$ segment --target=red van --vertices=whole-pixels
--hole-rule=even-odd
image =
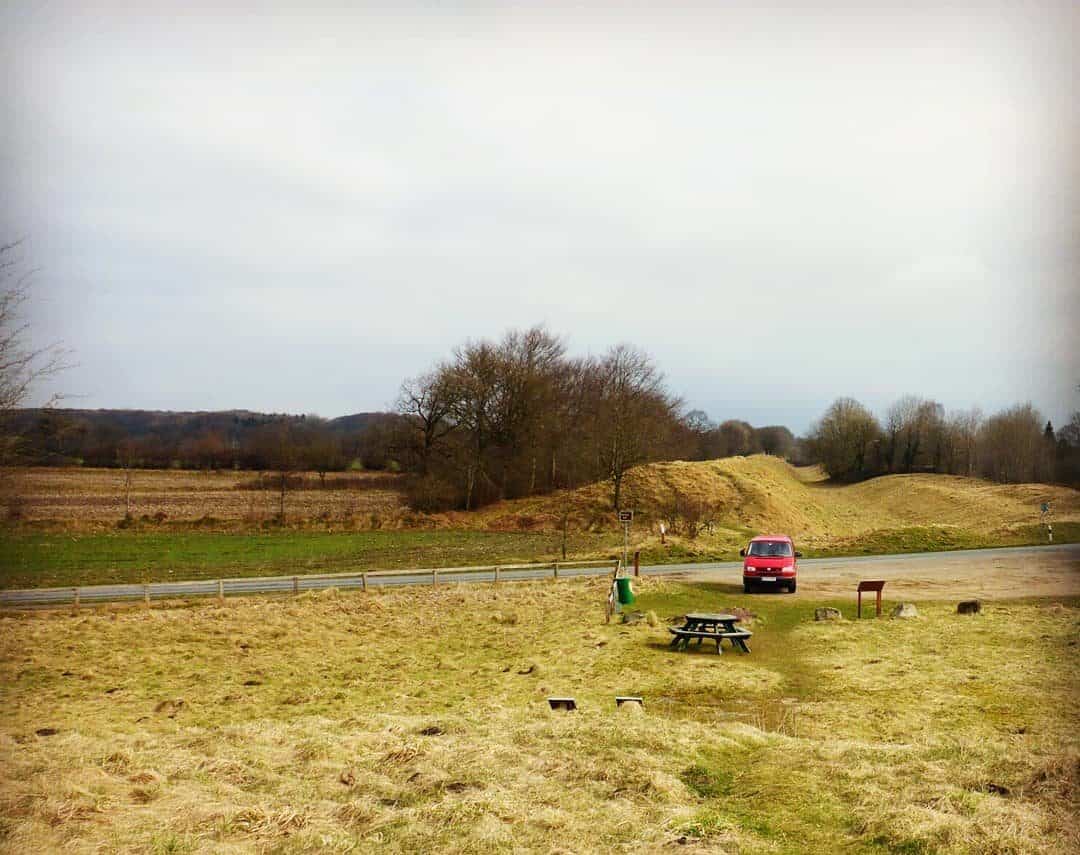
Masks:
[[[740,556],[744,558],[743,571],[743,582],[744,592],[749,593],[755,586],[764,585],[786,587],[789,592],[795,592],[797,587],[797,559],[803,555],[795,550],[792,539],[784,535],[766,535],[754,537],[745,548],[740,550]]]

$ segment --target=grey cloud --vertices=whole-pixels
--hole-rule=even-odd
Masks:
[[[335,414],[387,405],[401,377],[418,372],[460,340],[544,320],[582,352],[627,339],[649,347],[686,401],[719,417],[750,416],[800,429],[837,394],[852,394],[877,407],[908,391],[987,408],[1030,398],[1057,421],[1080,403],[1076,166],[1075,5],[998,3],[940,9],[937,4],[813,4],[652,10],[474,5],[451,11],[404,5],[343,10],[281,6],[257,16],[197,6],[63,5],[7,10],[0,19],[7,84],[0,141],[1,228],[25,235],[40,278],[35,333],[75,347],[81,367],[62,379],[88,406],[247,407]]]

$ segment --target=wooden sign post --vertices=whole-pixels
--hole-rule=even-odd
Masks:
[[[861,620],[861,598],[864,591],[871,591],[876,592],[876,616],[880,617],[882,612],[882,591],[885,581],[883,580],[864,580],[859,582],[857,589],[858,606],[857,607],[857,615]]]

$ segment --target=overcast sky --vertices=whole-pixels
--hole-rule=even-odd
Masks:
[[[1031,400],[1057,423],[1080,406],[1080,106],[1077,63],[1080,5],[1072,2],[870,3],[715,4],[714,10],[658,3],[655,11],[606,3],[392,4],[342,11],[300,2],[225,13],[220,3],[8,3],[0,13],[3,101],[0,117],[0,236],[25,236],[24,256],[36,269],[35,340],[63,339],[80,363],[61,378],[71,406],[314,412],[327,416],[388,407],[402,378],[421,371],[462,341],[544,321],[581,354],[627,340],[651,351],[676,393],[714,417],[788,424],[799,433],[838,395],[852,395],[879,411],[902,393],[919,393],[956,408]]]

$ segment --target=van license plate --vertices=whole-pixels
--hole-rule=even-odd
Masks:
[[[763,576],[762,581],[767,582],[774,582],[776,581],[776,577],[764,577]]]

